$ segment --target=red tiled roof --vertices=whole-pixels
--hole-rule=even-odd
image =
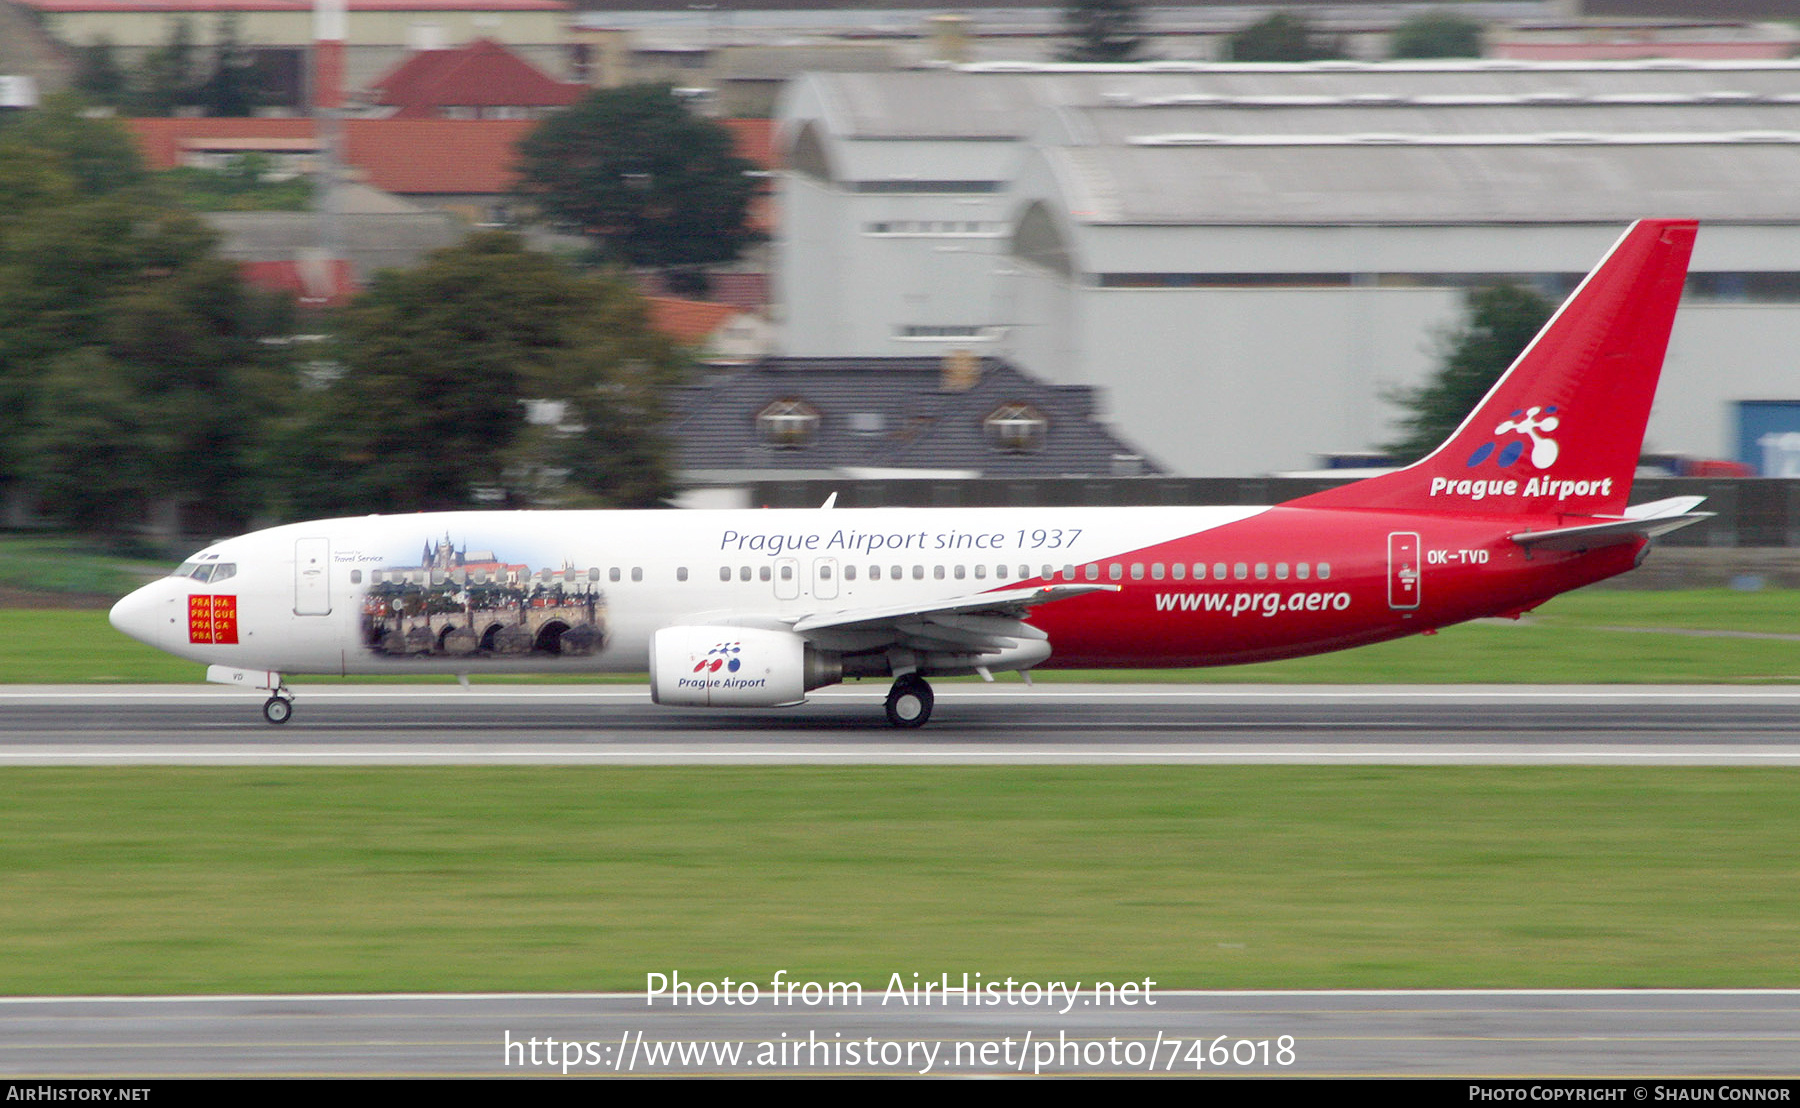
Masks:
[[[444,106],[562,107],[573,103],[587,89],[583,85],[556,81],[496,41],[483,38],[454,49],[419,51],[371,85],[375,103],[398,107],[395,118],[435,118]]]
[[[650,322],[655,329],[684,345],[697,345],[702,343],[730,319],[740,313],[739,309],[726,304],[653,296],[646,298],[650,311]]]
[[[183,141],[197,139],[230,139],[311,140],[315,137],[312,120],[302,118],[134,118],[123,121],[136,139],[140,152],[152,170],[166,170],[180,165]]]
[[[368,185],[402,195],[436,194],[490,195],[511,192],[517,180],[515,145],[538,124],[531,120],[349,119],[343,122],[344,162],[361,170]],[[152,170],[179,166],[183,140],[241,138],[279,140],[308,139],[314,136],[312,120],[299,118],[158,118],[125,120]],[[767,197],[754,200],[750,225],[766,231],[772,221]],[[754,151],[742,146],[744,131],[733,127],[742,155],[753,159]]]
[[[345,162],[364,170],[367,183],[385,191],[403,194],[497,194],[510,192],[516,184],[516,144],[538,125],[534,120],[382,120],[345,120]]]
[[[402,194],[498,194],[510,191],[515,183],[515,144],[537,124],[528,120],[441,120],[351,119],[343,122],[344,161],[362,171],[367,183],[382,190]],[[184,140],[230,138],[285,140],[314,137],[313,125],[310,119],[215,118],[126,119],[150,167],[158,170],[178,166]]]

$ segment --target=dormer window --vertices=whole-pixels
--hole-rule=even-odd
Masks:
[[[1042,411],[1029,403],[1016,402],[1000,405],[984,419],[984,428],[988,441],[998,450],[1017,453],[1038,451],[1043,447],[1049,421]]]
[[[818,410],[804,400],[797,398],[786,398],[769,403],[756,417],[757,429],[762,440],[770,446],[787,449],[803,448],[812,441],[821,420]]]

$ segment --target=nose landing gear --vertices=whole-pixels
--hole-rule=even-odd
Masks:
[[[293,699],[283,691],[278,691],[263,704],[263,716],[268,723],[277,725],[284,724],[291,718],[293,710]]]
[[[287,723],[293,712],[293,696],[286,687],[280,673],[273,671],[248,670],[222,665],[210,665],[205,678],[210,682],[236,687],[261,690],[271,694],[263,706],[263,716],[268,723],[278,725]]]
[[[887,719],[892,726],[904,728],[919,728],[929,720],[934,704],[934,695],[928,683],[916,674],[908,673],[896,679],[886,699],[885,708]]]

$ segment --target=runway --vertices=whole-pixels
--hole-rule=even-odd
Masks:
[[[1514,1078],[1768,1078],[1800,1075],[1800,993],[1791,990],[1150,992],[1125,1003],[1090,989],[1035,1004],[895,1004],[877,985],[853,1003],[775,1005],[765,982],[755,1005],[648,1006],[643,994],[434,996],[315,996],[99,998],[0,998],[0,1077],[561,1076],[756,1075],[961,1075],[1406,1076]]]
[[[1166,992],[1152,1004],[898,1005],[774,1006],[647,1007],[641,995],[0,998],[0,1077],[560,1075],[570,1042],[581,1047],[569,1074],[1191,1074],[1224,1076],[1691,1077],[1792,1077],[1800,1071],[1800,991]],[[261,722],[258,697],[207,686],[0,688],[0,765],[791,764],[1151,763],[1800,765],[1800,690],[1782,688],[1556,687],[1308,687],[941,684],[935,720],[922,731],[896,732],[882,720],[880,684],[817,693],[810,704],[792,710],[711,712],[657,708],[634,686],[299,686],[296,719],[280,729]]]
[[[294,721],[279,728],[261,722],[258,696],[213,686],[14,686],[0,690],[0,765],[199,764],[377,765],[388,764],[1235,764],[1800,765],[1800,690],[1784,687],[1556,686],[1317,686],[940,684],[933,722],[914,732],[888,728],[881,713],[883,683],[816,691],[808,704],[783,710],[715,710],[658,708],[638,686],[299,685]]]

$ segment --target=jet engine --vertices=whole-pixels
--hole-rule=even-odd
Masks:
[[[653,636],[650,654],[650,675],[653,701],[659,705],[765,707],[800,703],[806,691],[841,681],[843,674],[839,657],[817,651],[805,638],[793,632],[729,626],[677,626],[660,629]]]

